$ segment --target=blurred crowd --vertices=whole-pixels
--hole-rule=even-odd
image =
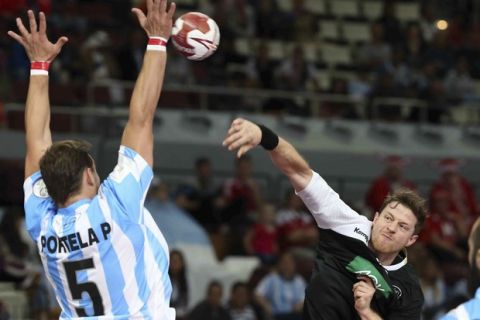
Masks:
[[[300,319],[304,290],[314,263],[316,244],[320,241],[315,221],[292,189],[274,198],[267,198],[266,186],[262,185],[254,174],[254,164],[248,155],[234,161],[233,176],[218,180],[209,158],[201,157],[194,162],[191,179],[174,183],[154,178],[145,205],[162,231],[171,249],[170,275],[173,285],[172,304],[177,309],[178,319]],[[429,201],[429,217],[417,243],[409,251],[409,261],[417,268],[425,296],[424,319],[434,319],[469,296],[468,285],[467,238],[472,224],[480,213],[472,184],[459,173],[463,162],[452,158],[445,158],[435,163],[439,179],[433,183],[425,196]],[[33,318],[56,309],[56,303],[49,290],[40,267],[36,251],[25,230],[22,208],[4,207],[0,225],[0,281],[13,282],[28,293],[30,309]],[[219,261],[232,256],[257,257],[260,263],[247,280],[234,283],[230,288],[224,288],[222,281],[211,278],[203,301],[193,306],[189,301],[188,266],[184,254],[179,248],[185,243],[211,247]],[[359,212],[370,217],[379,210],[385,196],[399,188],[408,188],[419,191],[414,183],[405,178],[404,173],[410,159],[395,155],[382,158],[385,168],[382,174],[373,180],[365,193],[364,204],[348,203]]]
[[[335,1],[321,0],[324,7],[320,12],[314,11],[306,0],[227,0],[191,0],[177,2],[178,12],[199,11],[210,15],[219,25],[221,32],[221,44],[215,55],[202,62],[190,62],[173,50],[169,50],[167,77],[169,85],[204,85],[239,88],[255,88],[288,91],[304,91],[340,95],[348,99],[324,101],[314,113],[312,103],[297,99],[252,99],[247,97],[231,99],[219,95],[210,97],[208,105],[212,109],[244,110],[248,109],[307,116],[314,114],[322,117],[359,118],[353,102],[361,100],[371,106],[377,97],[416,98],[425,101],[428,111],[427,117],[430,122],[450,122],[451,109],[458,105],[478,100],[478,91],[475,79],[480,78],[480,64],[477,58],[480,52],[479,24],[473,17],[473,1],[429,1],[413,2],[419,10],[408,19],[404,19],[396,10],[398,1],[377,1],[382,6],[376,17],[363,2],[343,1],[352,6],[349,15],[335,16]],[[52,97],[54,105],[86,105],[86,84],[96,80],[114,79],[132,81],[138,73],[145,47],[146,38],[129,11],[132,6],[144,6],[143,1],[97,1],[5,0],[0,11],[0,30],[2,34],[11,29],[17,15],[25,17],[25,5],[47,12],[50,32],[53,36],[68,35],[69,42],[53,66],[51,76],[56,95]],[[24,101],[25,82],[28,78],[29,64],[20,46],[6,37],[1,37],[0,42],[0,74],[0,101]],[[98,94],[97,102],[115,105],[126,104],[129,95],[113,85],[109,89]],[[367,108],[362,116],[376,116],[393,121],[399,120],[399,109],[389,103],[378,103],[380,112]],[[198,98],[182,94],[163,99],[168,106],[198,107]],[[419,110],[414,108],[401,120],[419,120]],[[341,55],[347,55],[343,60],[338,60]],[[355,28],[345,28],[349,24]]]

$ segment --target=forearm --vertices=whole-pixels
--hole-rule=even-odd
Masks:
[[[52,142],[50,127],[50,108],[48,88],[48,76],[40,75],[30,76],[30,81],[26,104],[25,114],[26,142],[25,173],[25,178],[39,170],[39,166],[40,160],[43,155]]]
[[[363,320],[382,320],[383,318],[379,316],[376,312],[371,309],[369,309],[366,311],[361,313],[359,312],[360,319]]]
[[[50,120],[50,108],[48,88],[48,76],[31,76],[26,103],[25,118],[26,136],[27,148],[32,146],[32,144],[37,144],[38,142],[51,143]]]
[[[279,142],[276,148],[269,152],[272,161],[277,168],[289,178],[295,190],[299,191],[304,189],[308,184],[312,176],[312,171],[308,164],[291,144],[282,138],[279,138]]]
[[[154,114],[156,109],[162,88],[167,57],[166,56],[166,52],[158,51],[146,51],[143,64],[135,85],[130,103],[129,120],[136,123],[151,125],[153,121]]]
[[[129,118],[122,139],[122,144],[138,152],[147,162],[151,167],[153,164],[153,121],[155,112],[158,102],[162,87],[166,62],[166,52],[156,51],[146,51],[144,61],[133,92],[130,105]]]

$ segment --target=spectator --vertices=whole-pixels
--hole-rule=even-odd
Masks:
[[[260,208],[257,221],[247,231],[245,235],[245,249],[247,253],[257,255],[264,264],[271,265],[275,260],[278,253],[277,229],[275,223],[275,208],[272,204],[264,203]]]
[[[250,81],[256,86],[260,88],[269,89],[274,89],[274,71],[277,64],[269,58],[269,47],[268,43],[264,41],[260,41],[255,48],[255,54],[249,59],[246,67],[248,76]]]
[[[320,116],[323,118],[347,118],[351,119],[358,118],[358,116],[352,104],[344,101],[325,101],[322,105]],[[348,94],[348,84],[346,79],[336,77],[331,80],[331,87],[328,92],[333,95],[344,96]]]
[[[371,37],[370,41],[364,44],[359,50],[357,55],[358,63],[362,66],[368,67],[372,70],[381,65],[389,61],[391,57],[391,49],[389,45],[385,42],[385,33],[382,24],[379,22],[374,22],[371,27]]]
[[[290,14],[288,17],[288,23],[291,25],[290,40],[301,42],[310,41],[313,39],[317,31],[317,19],[311,11],[306,8],[305,4],[305,0],[291,0],[292,4],[292,9]]]
[[[468,61],[465,56],[460,56],[457,60],[454,68],[449,71],[446,77],[445,82],[445,87],[449,98],[457,100],[461,102],[468,99],[473,97],[475,93],[475,83],[470,74],[470,69]]]
[[[468,232],[471,223],[463,219],[458,215],[451,211],[449,204],[448,193],[444,190],[439,190],[433,194],[430,200],[431,214],[428,219],[422,237],[427,244],[429,249],[434,255],[439,263],[443,265],[452,263],[463,264],[466,260],[467,252],[466,252]]]
[[[270,273],[260,282],[255,290],[256,299],[268,316],[273,317],[277,320],[285,319],[294,320],[301,319],[306,285],[305,281],[301,276],[296,273],[296,269],[295,262],[291,253],[285,252],[280,256],[276,267],[276,271]]]
[[[219,215],[220,199],[220,186],[216,183],[215,183],[210,159],[205,157],[201,157],[196,160],[194,165],[195,175],[194,179],[182,188],[190,190],[188,192],[195,203],[190,205],[191,208],[190,213],[194,216],[197,221],[209,231],[214,231],[219,227],[221,220]]]
[[[285,90],[292,90],[305,91],[310,84],[315,82],[316,69],[314,64],[305,60],[304,51],[301,45],[297,44],[293,49],[290,57],[281,64],[277,72],[277,88]],[[318,84],[313,86],[318,87]]]
[[[377,20],[382,26],[385,36],[385,41],[393,46],[402,41],[402,33],[401,26],[400,22],[396,16],[396,6],[395,2],[391,1],[384,2],[383,12],[382,16]]]
[[[437,193],[444,192],[448,197],[448,201],[449,209],[457,215],[458,215],[461,220],[471,223],[478,216],[477,206],[474,189],[468,181],[464,177],[460,175],[459,170],[461,163],[459,160],[452,158],[444,158],[437,163],[439,169],[441,174],[440,178],[432,187],[430,191],[430,201],[432,201]]]
[[[232,320],[259,320],[254,308],[251,303],[251,299],[249,290],[247,284],[242,282],[237,282],[232,285],[231,294],[227,309],[229,313]]]
[[[355,77],[351,79],[348,83],[348,93],[352,99],[360,101],[368,97],[372,89],[372,86],[369,71],[368,73],[368,68],[362,67],[358,67],[356,71]]]
[[[224,183],[222,192],[226,207],[224,218],[229,221],[230,226],[239,226],[238,223],[242,226],[249,224],[249,219],[248,214],[255,212],[259,207],[262,202],[260,189],[257,183],[252,176],[253,164],[251,159],[248,155],[240,158],[235,158],[235,170],[234,177],[226,180]]]
[[[390,155],[383,159],[385,166],[383,174],[374,180],[368,190],[366,196],[366,205],[375,213],[379,211],[386,196],[402,188],[407,188],[415,191],[415,185],[410,181],[404,178],[403,171],[408,161],[403,157],[396,155]]]
[[[229,320],[231,319],[230,315],[226,309],[221,305],[222,293],[222,285],[217,281],[212,281],[209,285],[207,291],[207,296],[205,300],[196,305],[188,316],[188,320]]]
[[[434,11],[434,7],[432,3],[428,1],[424,1],[421,6],[421,11],[420,26],[422,33],[424,39],[428,42],[432,40],[434,35],[438,30],[436,25],[436,21]]]
[[[187,275],[185,260],[181,251],[177,250],[171,250],[170,255],[169,275],[172,285],[172,293],[170,302],[170,306],[176,310],[176,320],[185,320],[188,312],[188,287],[186,273]]]
[[[275,0],[260,0],[259,2],[255,1],[255,33],[257,37],[264,39],[275,39],[280,38],[286,34],[281,32],[283,32],[285,28],[282,28],[283,19],[283,15],[279,9]]]
[[[175,202],[170,199],[168,188],[166,184],[154,181],[146,200],[145,207],[150,211],[153,218],[161,230],[170,247],[174,247],[179,244],[189,244],[204,245],[210,247],[211,245],[210,239],[205,231],[187,212],[178,206]]]
[[[313,248],[317,243],[319,237],[318,230],[314,220],[311,215],[306,209],[302,201],[295,193],[293,189],[287,192],[285,198],[285,206],[277,213],[277,226],[282,250],[287,250],[291,251],[300,248]]]
[[[424,60],[424,54],[427,46],[423,38],[419,23],[412,22],[407,25],[405,33],[405,40],[404,44],[405,56],[406,61],[410,68],[419,70]]]

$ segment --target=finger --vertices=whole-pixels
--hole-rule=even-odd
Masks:
[[[39,15],[39,31],[41,34],[45,34],[46,32],[47,27],[46,26],[46,18],[44,13],[42,12],[40,12]]]
[[[162,13],[166,12],[167,2],[167,0],[155,0],[157,1],[157,5],[160,11],[160,13]]]
[[[228,131],[229,136],[231,134],[233,134],[240,131],[240,127],[238,126],[232,125]]]
[[[171,4],[170,2],[170,8],[169,6],[168,12],[167,14],[170,19],[172,19],[176,10],[176,5],[173,1]]]
[[[32,33],[36,33],[38,31],[37,26],[37,24],[35,16],[32,10],[28,10],[28,15],[30,28],[30,32]]]
[[[26,38],[26,36],[27,38],[30,34],[23,24],[21,18],[17,18],[16,21],[17,26],[22,36]]]
[[[244,119],[240,118],[238,118],[234,120],[232,124],[233,125],[239,125],[243,123],[244,121]]]
[[[237,154],[237,158],[240,158],[241,157],[248,152],[251,148],[251,146],[249,145],[245,145],[243,146],[238,150]]]
[[[242,134],[237,132],[237,133],[227,135],[229,136],[224,140],[225,145],[229,145],[233,143],[235,141],[241,138],[242,136]]]
[[[153,4],[153,0],[146,0],[147,9],[147,13],[151,11],[152,9]]]
[[[63,36],[59,38],[55,44],[55,47],[57,51],[60,51],[63,46],[67,41],[68,43],[68,38],[64,36]]]
[[[131,10],[136,16],[141,26],[143,26],[146,19],[146,17],[143,11],[137,8],[132,8]]]
[[[26,44],[23,40],[23,38],[19,35],[12,31],[8,31],[7,34],[18,42],[23,46],[26,46]]]

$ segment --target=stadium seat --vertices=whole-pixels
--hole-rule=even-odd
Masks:
[[[251,40],[250,40],[246,38],[237,38],[234,45],[236,53],[243,56],[250,56],[252,52],[253,49],[251,45]]]
[[[306,0],[306,4],[305,5],[307,9],[311,12],[315,14],[322,15],[326,14],[326,5],[325,1],[321,0]]]
[[[277,0],[277,2],[279,9],[283,11],[290,12],[292,8],[292,0]]]
[[[367,42],[370,38],[370,27],[369,23],[361,22],[344,22],[342,26],[343,39],[351,43],[362,42]]]
[[[351,65],[352,61],[351,52],[349,46],[333,44],[326,43],[321,46],[322,57],[323,61],[329,65]]]
[[[363,17],[364,17],[370,20],[374,20],[378,18],[382,15],[383,7],[383,5],[381,1],[361,1],[362,11]]]
[[[292,46],[291,45],[283,41],[272,40],[268,42],[269,48],[269,55],[270,59],[275,60],[281,60],[285,58],[286,57],[286,53],[285,49],[287,49]]]
[[[420,4],[416,2],[399,2],[396,4],[396,8],[397,16],[402,22],[415,21],[419,20],[420,16]]]
[[[317,42],[312,42],[308,43],[304,43],[303,45],[304,55],[306,60],[310,62],[318,62],[318,61],[320,57],[319,55],[318,44]]]
[[[321,39],[323,39],[336,40],[340,38],[339,27],[338,29],[337,21],[335,20],[320,20],[319,23],[319,35]]]
[[[316,81],[319,85],[322,90],[325,91],[329,89],[331,84],[331,78],[329,72],[325,70],[320,70],[316,72],[314,76]]]
[[[353,0],[335,0],[330,2],[330,11],[334,16],[341,17],[357,17],[360,15],[359,12],[359,8],[357,2]]]

